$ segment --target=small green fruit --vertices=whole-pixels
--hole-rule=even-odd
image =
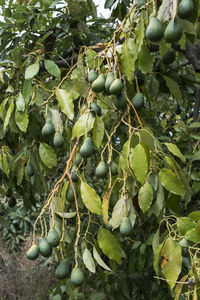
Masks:
[[[98,74],[95,70],[91,70],[88,75],[88,82],[92,84],[94,80],[96,80],[98,76]]]
[[[39,250],[41,254],[45,257],[50,257],[52,253],[52,248],[48,243],[46,239],[47,238],[42,237],[44,238],[40,237],[38,243]]]
[[[180,40],[183,32],[183,27],[181,21],[177,16],[176,18],[171,20],[167,26],[165,31],[164,35],[166,42],[170,43],[177,42]]]
[[[110,93],[110,87],[114,80],[115,80],[114,75],[114,73],[112,72],[108,72],[107,75],[105,83],[105,89],[107,93]]]
[[[124,109],[127,105],[127,102],[125,94],[122,92],[121,94],[116,96],[114,100],[114,104],[116,108],[120,110],[120,109]]]
[[[16,201],[15,197],[11,196],[9,200],[8,201],[8,206],[11,208],[15,207],[16,203]]]
[[[111,169],[111,174],[114,176],[118,174],[118,166],[115,162],[111,162],[111,167],[110,165]]]
[[[164,33],[163,26],[159,19],[155,17],[153,17],[150,21],[150,22],[146,30],[146,37],[152,42],[157,42],[161,40],[163,36]]]
[[[95,118],[97,116],[95,115],[101,116],[101,107],[95,103],[93,102],[90,103],[90,107],[91,113],[92,113]]]
[[[137,2],[136,9],[138,9],[144,5],[145,5],[145,0],[138,0]]]
[[[57,294],[53,296],[53,300],[62,300],[61,295]]]
[[[33,260],[37,259],[39,255],[39,249],[38,245],[34,244],[33,244],[29,250],[27,251],[26,256],[28,259]]]
[[[144,97],[142,93],[136,93],[136,94],[132,100],[133,101],[131,101],[136,110],[139,110],[143,108],[144,106]]]
[[[141,69],[136,68],[135,73],[136,78],[137,76],[137,82],[139,86],[142,86],[144,84],[145,80],[145,76],[144,75],[140,70]]]
[[[120,227],[120,233],[124,235],[128,235],[130,234],[132,230],[132,226],[129,218],[127,217],[123,217]]]
[[[192,0],[182,0],[178,6],[178,16],[183,19],[186,19],[192,16],[194,12],[194,5]]]
[[[82,157],[80,153],[78,152],[77,151],[75,158],[75,163],[77,167],[79,166],[82,160]]]
[[[103,92],[105,88],[105,76],[104,74],[100,74],[96,80],[94,80],[91,87],[93,92],[98,93]]]
[[[167,50],[164,54],[162,58],[163,63],[167,65],[171,64],[175,59],[176,55],[176,52],[172,49],[168,49],[170,50]]]
[[[80,149],[80,153],[83,158],[87,158],[91,156],[94,150],[94,148],[92,140],[90,137],[86,137],[88,138],[85,138],[84,142],[81,147]]]
[[[111,85],[110,88],[110,93],[113,95],[118,95],[122,92],[123,86],[121,79],[115,79]]]
[[[55,131],[55,129],[53,123],[52,124],[51,120],[47,120],[45,124],[42,129],[42,135],[43,137],[47,137],[53,135]]]
[[[79,178],[75,170],[77,169],[74,167],[71,169],[71,177],[73,182],[77,182],[79,179]]]
[[[57,279],[62,279],[66,278],[69,272],[69,265],[67,261],[66,260],[62,260],[64,261],[61,261],[59,265],[57,266],[55,274]]]
[[[71,278],[70,278],[72,283],[76,286],[77,286],[81,285],[84,281],[84,275],[81,269],[79,268],[73,268],[73,269],[71,273]]]
[[[73,202],[75,199],[73,190],[71,184],[68,188],[67,192],[67,196],[66,197],[69,202]]]
[[[53,142],[55,147],[57,148],[61,148],[64,144],[64,139],[61,133],[57,132],[56,131]]]
[[[32,164],[30,163],[28,163],[26,167],[26,174],[30,177],[34,175],[34,169]]]
[[[108,170],[107,166],[105,162],[100,162],[97,167],[95,173],[96,176],[100,178],[105,178],[107,174]]]
[[[56,247],[58,246],[60,242],[60,238],[58,232],[54,229],[50,229],[47,236],[47,240],[48,244],[52,247]]]

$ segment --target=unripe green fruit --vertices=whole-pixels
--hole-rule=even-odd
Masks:
[[[62,279],[66,278],[69,272],[69,265],[67,261],[66,260],[62,260],[64,261],[61,261],[59,265],[57,266],[55,274],[57,279]]]
[[[123,217],[120,227],[120,233],[124,235],[126,235],[130,234],[132,230],[132,226],[129,218],[127,217]]]
[[[34,175],[34,169],[32,164],[30,163],[28,163],[26,167],[26,174],[30,177]]]
[[[163,63],[167,65],[171,64],[175,59],[176,55],[176,52],[172,49],[168,49],[170,50],[167,50],[164,54],[162,58]]]
[[[67,196],[66,197],[69,202],[73,202],[75,199],[74,193],[71,184],[68,188],[67,192]]]
[[[153,17],[150,21],[150,22],[146,30],[146,37],[152,42],[157,42],[161,40],[163,36],[164,33],[163,26],[159,19],[155,17]]]
[[[95,70],[91,70],[88,75],[88,81],[89,83],[93,83],[93,81],[97,79],[98,75],[98,74]]]
[[[115,80],[114,75],[114,73],[112,72],[108,72],[107,75],[105,83],[105,89],[107,93],[110,93],[110,87],[114,80]]]
[[[80,153],[78,152],[77,151],[75,158],[75,163],[77,167],[79,166],[82,160],[82,157]]]
[[[124,109],[126,107],[127,103],[126,97],[124,93],[120,93],[122,94],[117,95],[114,100],[114,104],[117,109]]]
[[[76,286],[77,286],[81,285],[84,281],[84,275],[81,269],[79,268],[73,268],[73,269],[71,273],[71,278],[70,278],[72,283]]]
[[[42,135],[43,137],[47,137],[53,135],[55,131],[55,129],[53,123],[52,124],[51,120],[47,120],[45,124],[42,129]]]
[[[111,167],[110,165],[111,169],[111,174],[114,176],[118,174],[118,166],[115,162],[111,162]]]
[[[107,174],[108,170],[107,166],[105,162],[100,162],[97,167],[95,173],[96,176],[100,178],[105,178],[105,177]]]
[[[96,80],[94,80],[91,87],[93,92],[98,93],[103,92],[105,88],[105,76],[104,74],[100,74]]]
[[[85,138],[84,142],[81,147],[80,149],[80,153],[83,158],[87,158],[91,156],[94,150],[93,142],[92,141],[90,137],[86,137],[88,138]]]
[[[141,69],[136,68],[135,73],[136,78],[137,76],[137,82],[139,86],[142,86],[144,84],[145,80],[145,76],[144,75],[140,70]]]
[[[113,95],[118,95],[122,92],[123,86],[121,79],[115,79],[111,85],[110,88],[110,93]]]
[[[143,108],[144,106],[144,97],[142,93],[136,93],[134,97],[131,102],[132,102],[132,103],[136,110],[139,110]]]
[[[29,250],[27,251],[26,256],[28,259],[33,260],[37,259],[39,255],[39,249],[38,245],[34,244],[33,244]]]
[[[183,27],[181,21],[177,16],[176,18],[171,20],[167,26],[165,31],[164,35],[166,42],[170,43],[177,42],[180,40],[183,32]]]
[[[8,201],[8,206],[11,208],[15,207],[16,203],[16,201],[15,197],[11,196],[9,200]]]
[[[182,0],[178,6],[178,16],[183,19],[186,19],[192,16],[194,12],[194,5],[192,0]]]
[[[79,178],[75,170],[77,169],[74,167],[72,167],[71,172],[71,177],[73,182],[77,182],[79,179]]]
[[[95,103],[93,102],[91,102],[90,105],[90,109],[94,117],[96,117],[96,115],[101,116],[101,107]]]
[[[41,254],[45,257],[50,257],[52,253],[52,248],[48,243],[46,239],[47,238],[42,237],[44,238],[40,237],[38,243],[39,250]]]
[[[57,132],[56,131],[53,142],[55,147],[57,148],[61,148],[64,144],[64,139],[61,133]]]
[[[52,247],[56,247],[58,246],[60,242],[60,238],[58,232],[54,229],[50,229],[47,236],[47,240],[48,244]]]
[[[144,4],[145,6],[145,0],[138,0],[137,3],[136,7],[137,9],[143,6]]]
[[[61,295],[57,294],[58,295],[54,295],[53,300],[62,300]]]

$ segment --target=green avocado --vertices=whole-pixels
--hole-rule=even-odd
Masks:
[[[52,248],[47,241],[48,240],[44,237],[40,237],[38,243],[39,250],[41,254],[45,257],[50,257],[52,253]]]
[[[145,77],[143,73],[142,73],[140,69],[136,68],[135,73],[136,78],[137,76],[137,82],[139,86],[142,86],[143,85],[145,81]]]
[[[171,49],[167,50],[164,54],[162,58],[163,63],[167,65],[171,64],[175,59],[176,55],[176,51],[175,53],[174,49]]]
[[[101,116],[101,107],[95,103],[93,102],[90,103],[90,107],[91,113],[92,113],[95,118],[97,116],[95,115]]]
[[[122,92],[123,86],[121,79],[117,78],[119,79],[115,79],[112,83],[109,90],[112,95],[118,95]]]
[[[95,175],[100,178],[105,178],[107,174],[108,170],[107,166],[105,162],[101,161],[98,165],[95,172]]]
[[[136,93],[134,97],[131,102],[132,102],[132,103],[136,110],[139,110],[143,108],[144,106],[144,97],[142,93]]]
[[[145,0],[138,0],[137,2],[136,9],[138,9],[144,5],[145,5]]]
[[[15,207],[16,203],[16,201],[15,197],[11,196],[9,200],[8,201],[8,206],[11,208]]]
[[[32,164],[30,163],[28,163],[26,167],[26,174],[30,177],[34,175],[34,169]]]
[[[114,80],[115,80],[114,73],[112,72],[108,72],[107,75],[105,83],[105,91],[108,93],[110,93],[110,87]]]
[[[53,143],[56,148],[61,148],[64,144],[64,138],[61,133],[57,132],[56,132],[54,136],[54,138]]]
[[[67,261],[66,260],[62,260],[64,261],[61,261],[59,265],[57,266],[55,274],[57,279],[62,279],[66,278],[69,272],[69,265]]]
[[[88,75],[88,82],[92,84],[94,80],[96,80],[98,76],[98,74],[95,70],[91,70]]]
[[[155,17],[152,17],[150,21],[148,26],[146,30],[146,37],[152,42],[157,42],[161,40],[163,36],[164,33],[163,26],[159,19]]]
[[[171,20],[167,26],[165,31],[164,35],[166,42],[170,43],[177,42],[180,40],[183,32],[183,27],[181,21],[177,16],[176,18]]]
[[[54,229],[50,229],[47,236],[47,240],[48,244],[52,247],[56,247],[58,246],[60,242],[60,238],[58,232]]]
[[[84,275],[81,269],[79,268],[75,268],[77,267],[73,268],[72,272],[71,273],[71,278],[70,278],[72,283],[76,286],[77,286],[81,285],[84,281]]]
[[[103,92],[105,88],[105,76],[104,74],[100,74],[97,78],[98,79],[94,80],[91,86],[93,92],[98,93]]]
[[[47,120],[45,124],[42,129],[42,135],[43,137],[47,137],[53,135],[55,131],[55,129],[53,123],[52,124],[51,120]]]
[[[85,139],[80,149],[80,153],[83,158],[87,158],[91,156],[94,150],[94,148],[92,140],[90,137],[89,137],[85,138]]]
[[[110,168],[111,166],[111,174],[114,176],[118,174],[118,165],[114,162],[112,160],[111,164]]]
[[[75,199],[73,189],[71,185],[69,185],[67,192],[67,196],[66,197],[69,202],[73,202]],[[74,187],[75,189],[75,186]]]
[[[79,179],[79,178],[76,172],[76,167],[72,167],[71,172],[71,177],[73,182],[77,182]]]
[[[62,300],[61,295],[57,294],[53,296],[53,300]]]
[[[77,167],[79,166],[82,160],[82,157],[80,153],[78,151],[75,156],[75,163]]]
[[[130,234],[132,230],[132,226],[129,218],[127,217],[123,217],[120,227],[120,233],[124,235],[128,235]]]
[[[39,254],[39,249],[38,245],[34,244],[33,244],[29,250],[27,251],[26,256],[29,260],[34,260],[38,258]]]
[[[192,0],[182,0],[178,6],[178,16],[183,19],[186,19],[192,16],[194,12],[194,5]]]
[[[123,92],[120,94],[115,96],[114,103],[115,107],[120,110],[120,109],[124,109],[126,107],[127,103],[126,97],[124,93]]]

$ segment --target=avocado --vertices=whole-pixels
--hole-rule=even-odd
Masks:
[[[98,165],[95,172],[95,175],[100,178],[105,178],[107,174],[108,170],[107,166],[105,162],[101,161]]]
[[[122,92],[123,86],[121,79],[115,79],[112,83],[109,90],[112,95],[118,95]]]
[[[73,189],[71,185],[68,187],[67,194],[67,196],[66,197],[69,202],[73,202],[75,199]],[[74,187],[75,189],[75,186]]]
[[[113,208],[119,199],[117,193],[113,192],[112,193],[110,198],[109,205],[112,209]]]
[[[93,102],[90,103],[90,107],[91,113],[92,113],[95,118],[97,116],[95,115],[101,116],[101,107],[95,103]]]
[[[64,144],[64,138],[61,133],[57,132],[56,132],[54,136],[54,138],[53,143],[56,148],[61,148]]]
[[[81,269],[77,267],[76,269],[76,267],[74,268],[73,269],[71,273],[71,278],[70,278],[72,283],[76,286],[77,286],[81,285],[84,281],[84,275]]]
[[[92,140],[90,137],[89,137],[85,138],[85,139],[80,149],[80,153],[83,158],[87,158],[91,156],[94,150],[94,148]]]
[[[40,237],[38,243],[39,250],[41,254],[45,257],[50,257],[52,253],[52,248],[47,241],[45,237]]]
[[[114,80],[115,80],[114,73],[112,72],[108,72],[107,75],[105,83],[105,91],[108,93],[110,93],[110,87]]]
[[[53,135],[55,131],[55,129],[53,123],[52,124],[51,120],[47,120],[45,124],[42,129],[42,135],[43,137],[47,137]]]
[[[186,19],[192,16],[194,12],[194,5],[192,0],[182,0],[178,6],[178,16],[183,19]]]
[[[137,82],[139,86],[142,86],[143,85],[145,81],[145,77],[143,73],[142,73],[140,69],[136,68],[135,73],[136,78],[137,76]]]
[[[124,109],[126,107],[127,103],[126,97],[124,93],[123,92],[120,94],[115,96],[114,103],[115,107],[118,109]]]
[[[144,97],[142,93],[136,93],[131,102],[132,102],[132,103],[136,110],[139,110],[143,108],[144,106]]]
[[[77,167],[79,166],[82,160],[82,157],[80,153],[78,151],[75,156],[75,163]]]
[[[128,235],[130,234],[132,230],[132,226],[129,218],[127,217],[123,217],[120,227],[120,233],[124,235]]]
[[[57,266],[55,274],[57,279],[62,279],[66,278],[69,272],[69,265],[67,261],[66,260],[62,260],[64,261],[61,261],[59,265]]]
[[[57,294],[55,295],[54,295],[52,300],[62,300],[62,299],[61,295]]]
[[[11,208],[15,207],[16,203],[16,201],[15,197],[11,196],[9,200],[8,201],[8,206]]]
[[[170,43],[177,42],[180,40],[183,32],[183,27],[181,21],[178,17],[176,17],[170,21],[166,28],[164,35],[166,42]]]
[[[76,170],[76,167],[72,167],[71,172],[71,177],[73,182],[77,182],[79,179],[79,178],[75,170]]]
[[[103,92],[105,88],[105,76],[104,74],[100,74],[97,78],[98,79],[94,80],[91,86],[93,92],[98,93]]]
[[[34,175],[34,169],[32,164],[30,163],[28,163],[26,167],[26,174],[30,177]]]
[[[152,42],[157,42],[161,40],[163,36],[164,33],[163,26],[159,19],[155,17],[152,17],[150,21],[148,26],[146,30],[146,37]]]
[[[29,260],[34,260],[38,258],[39,254],[39,248],[37,244],[33,244],[29,250],[27,251],[26,256]]]
[[[138,9],[144,5],[145,5],[145,0],[138,0],[137,2],[136,9]]]
[[[174,49],[171,49],[167,50],[164,54],[162,58],[163,63],[167,65],[171,64],[175,59],[176,55],[176,51],[175,53]]]
[[[58,232],[54,229],[50,229],[47,236],[47,240],[48,244],[52,247],[56,247],[58,246],[60,242],[60,238]]]
[[[92,84],[94,80],[96,80],[98,76],[98,74],[95,70],[91,70],[88,75],[88,82]]]

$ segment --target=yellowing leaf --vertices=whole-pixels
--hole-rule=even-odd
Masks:
[[[159,175],[159,179],[161,183],[164,187],[167,190],[174,194],[179,195],[184,195],[186,191],[184,186],[183,184],[171,170],[166,168],[164,168],[160,170]]]
[[[4,122],[3,129],[5,133],[5,131],[9,123],[10,118],[12,114],[14,108],[14,104],[11,98],[11,102],[8,109],[6,113],[6,116]]]
[[[165,143],[165,144],[170,152],[179,158],[180,158],[183,163],[185,163],[186,159],[185,158],[179,149],[175,144],[169,143]]]
[[[60,107],[62,112],[71,120],[73,120],[74,116],[74,107],[73,100],[67,90],[57,88],[56,91],[56,96]]]
[[[90,272],[95,273],[96,269],[94,261],[90,252],[86,247],[83,253],[83,261],[86,267]]]
[[[138,181],[142,184],[144,184],[146,177],[146,176],[148,169],[148,161],[144,147],[140,144],[138,144],[132,151],[130,157],[130,166],[132,169]]]
[[[87,184],[87,183],[82,180],[81,183],[80,192],[81,190],[81,197],[84,203],[88,210],[95,214],[100,215],[102,214],[101,202],[100,198],[94,189]]]
[[[45,143],[41,143],[39,147],[39,154],[42,161],[48,168],[54,168],[52,167],[56,166],[57,162],[57,158],[56,154],[52,148],[48,145]]]
[[[103,139],[104,135],[104,121],[103,123],[102,117],[96,116],[96,118],[94,122],[93,131],[93,140],[96,147],[99,148]]]
[[[104,262],[101,258],[94,245],[93,247],[93,255],[98,264],[105,269],[111,271],[111,270]]]

